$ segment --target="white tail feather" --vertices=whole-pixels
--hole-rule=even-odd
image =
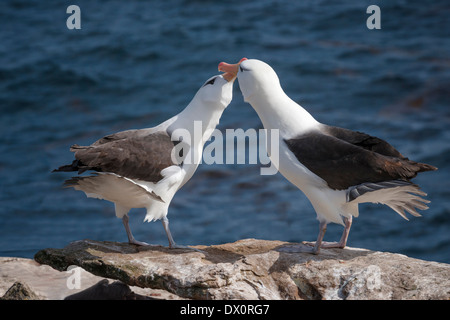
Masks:
[[[91,176],[75,177],[65,181],[65,187],[73,187],[74,189],[84,191],[88,197],[96,198],[121,203],[125,207],[132,208],[147,207],[147,203],[151,200],[155,200],[161,202],[165,202],[155,192],[146,186],[138,184],[132,180],[112,173],[97,173]]]
[[[384,204],[388,206],[406,220],[410,220],[406,217],[405,211],[414,216],[419,217],[421,216],[416,209],[423,210],[427,210],[429,206],[425,205],[431,201],[419,197],[428,195],[418,188],[418,186],[412,183],[405,181],[391,181],[376,183],[367,183],[357,186],[349,188],[347,195],[348,202],[353,203],[362,203],[367,202]]]

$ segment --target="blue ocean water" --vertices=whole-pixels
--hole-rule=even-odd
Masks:
[[[126,129],[152,127],[181,111],[205,80],[217,73],[217,64],[222,61],[233,63],[244,57],[264,60],[276,70],[286,92],[322,122],[365,132],[387,140],[409,158],[439,167],[439,171],[420,174],[415,180],[429,196],[430,208],[423,216],[406,221],[385,206],[368,204],[360,206],[360,216],[354,221],[348,242],[349,246],[401,253],[418,258],[450,263],[450,31],[449,27],[450,5],[446,0],[424,1],[270,1],[182,1],[37,1],[3,0],[0,4],[0,256],[32,257],[38,250],[48,247],[63,247],[72,241],[87,238],[99,240],[127,241],[121,221],[115,218],[113,204],[85,197],[83,193],[61,187],[70,174],[50,174],[52,169],[72,161],[70,145],[91,143],[104,135]],[[244,238],[278,239],[288,241],[316,240],[318,225],[314,210],[304,195],[280,175],[264,176],[259,175],[260,164],[228,165],[200,165],[193,178],[176,195],[169,210],[172,234],[178,243],[188,245],[225,243]],[[257,114],[244,102],[236,82],[232,102],[223,115],[218,129],[237,128],[262,128]],[[161,222],[143,223],[144,209],[134,209],[131,214],[131,226],[137,240],[168,245]],[[77,4],[81,10],[81,30],[70,30],[66,28],[67,6]],[[366,7],[376,3],[381,9],[381,30],[368,30]],[[339,240],[342,226],[330,225],[325,237],[327,241]]]

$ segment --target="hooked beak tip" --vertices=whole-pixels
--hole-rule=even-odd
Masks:
[[[218,71],[223,72],[227,72],[223,70],[224,66],[226,69],[226,65],[228,65],[228,64],[224,62],[220,62],[222,63],[219,63],[218,67]]]

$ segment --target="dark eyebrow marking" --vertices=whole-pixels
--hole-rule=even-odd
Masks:
[[[209,84],[213,85],[217,77],[215,77],[205,83],[203,86],[209,85]]]

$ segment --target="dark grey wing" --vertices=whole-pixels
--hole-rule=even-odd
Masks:
[[[323,125],[322,132],[352,144],[377,153],[387,156],[395,157],[403,159],[407,159],[402,154],[386,141],[376,137],[368,135],[368,134],[361,132],[333,126]]]
[[[140,131],[141,132],[145,131],[141,129],[142,130],[128,130],[115,133],[106,136],[98,140],[92,144],[90,145],[93,146],[98,146],[107,143],[119,140],[134,138],[140,135]]]
[[[90,146],[80,146],[76,145],[72,146],[71,151],[75,152],[75,160],[72,166],[76,166],[80,173],[87,170],[91,170],[114,173],[128,178],[156,182],[162,179],[161,171],[170,166],[178,164],[172,161],[172,152],[177,143],[171,140],[170,136],[165,132],[157,132],[143,136],[132,132],[124,132],[102,138]]]
[[[418,171],[422,171],[421,164],[409,160],[383,155],[329,135],[323,134],[319,131],[315,131],[292,139],[284,140],[291,152],[295,155],[297,159],[311,171],[326,181],[330,188],[341,190],[363,183],[370,182],[378,182],[392,180],[408,180],[416,176]]]

